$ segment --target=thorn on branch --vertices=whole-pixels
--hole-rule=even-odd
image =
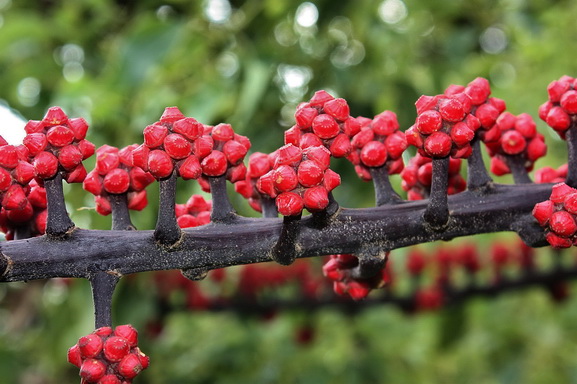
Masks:
[[[75,227],[75,225],[67,213],[65,203],[62,182],[62,176],[58,172],[55,177],[51,179],[44,180],[47,198],[47,209],[48,213],[46,231],[47,236],[53,238],[62,237]]]
[[[212,199],[212,208],[211,221],[217,223],[224,223],[222,224],[231,223],[237,216],[235,210],[230,202],[226,187],[226,175],[215,177],[209,177],[210,188]]]
[[[160,243],[164,245],[172,245],[179,241],[182,235],[182,231],[178,225],[175,212],[176,186],[177,176],[174,170],[169,177],[159,181],[160,194],[159,195],[159,207],[157,223],[154,233],[154,238]]]
[[[448,202],[447,198],[448,180],[449,165],[450,157],[447,157],[438,159],[436,158],[432,160],[433,167],[432,176],[431,193],[429,198],[429,202],[423,216],[424,219],[433,229],[438,230],[442,229],[448,223],[449,217]]]
[[[271,256],[273,260],[282,265],[291,265],[295,260],[298,253],[297,238],[300,233],[301,225],[301,220],[302,214],[291,216],[283,216],[283,223],[280,236],[275,246],[273,247]]]
[[[398,203],[402,201],[402,200],[392,187],[390,181],[388,172],[386,166],[380,166],[382,167],[372,168],[374,167],[369,168],[370,173],[373,180],[375,193],[376,206],[381,206],[385,204],[389,204]]]

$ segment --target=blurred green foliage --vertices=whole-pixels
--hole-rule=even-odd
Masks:
[[[319,88],[348,99],[353,115],[372,116],[387,108],[396,112],[404,130],[415,120],[414,101],[422,94],[440,94],[448,84],[465,84],[480,75],[492,81],[493,95],[505,99],[511,113],[529,112],[537,120],[537,108],[546,98],[546,84],[562,75],[577,75],[577,24],[577,2],[569,0],[460,0],[437,2],[424,0],[332,1],[297,2],[286,0],[208,0],[204,1],[66,0],[0,0],[0,99],[27,119],[40,119],[50,105],[61,105],[70,116],[83,116],[92,124],[88,138],[98,146],[105,144],[120,146],[142,141],[142,128],[157,120],[166,106],[178,105],[185,114],[208,124],[231,122],[236,131],[251,138],[254,151],[270,152],[282,144],[282,132],[291,125],[294,108]],[[152,356],[153,364],[138,383],[357,383],[380,382],[409,383],[577,383],[577,371],[574,364],[577,302],[573,300],[560,308],[547,301],[539,290],[489,301],[476,301],[464,307],[462,337],[446,348],[439,341],[439,330],[449,312],[408,318],[391,308],[372,309],[352,318],[329,309],[315,314],[288,313],[268,322],[226,314],[176,312],[168,317],[162,336],[153,341],[143,340],[144,350]],[[55,282],[1,285],[2,305],[0,315],[0,376],[5,383],[58,383],[75,381],[76,369],[65,364],[65,351],[81,335],[91,331],[92,316],[88,286],[79,282],[70,287]],[[342,162],[336,165],[345,183],[335,192],[338,202],[351,208],[372,205],[372,187],[357,180],[351,166]],[[119,322],[130,322],[142,328],[151,312],[146,284],[136,292],[125,292],[117,302]],[[99,218],[90,210],[79,210],[94,204],[78,185],[68,187],[68,201],[74,221],[81,227],[108,228],[110,218]],[[566,161],[564,145],[542,122],[537,122],[550,147],[548,159],[537,164],[557,166]],[[153,228],[157,193],[152,186],[149,209],[134,215],[138,228]],[[315,329],[314,343],[304,346],[292,342],[295,331],[305,322]],[[194,183],[180,183],[180,202],[199,189]],[[250,213],[245,202],[236,197],[234,203],[244,215]]]

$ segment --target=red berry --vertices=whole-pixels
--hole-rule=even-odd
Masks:
[[[84,360],[80,368],[80,376],[89,383],[95,383],[105,375],[106,371],[106,365],[102,361],[92,358]]]
[[[220,176],[224,174],[227,170],[228,163],[226,157],[223,152],[214,149],[211,153],[202,160],[201,165],[202,171],[204,175],[209,176]]]
[[[71,128],[74,133],[75,139],[77,140],[81,140],[85,139],[87,132],[88,128],[88,124],[87,123],[84,119],[80,117],[80,118],[69,119],[68,122],[68,127]]]
[[[97,383],[98,384],[122,384],[121,380],[114,374],[109,374],[107,375],[102,377]]]
[[[320,91],[316,91],[312,98],[311,98],[309,103],[311,107],[312,106],[323,107],[323,106],[326,102],[331,100],[335,98],[324,90],[318,90]]]
[[[553,186],[551,191],[550,200],[554,203],[562,203],[567,195],[571,194],[577,191],[573,188],[564,183],[558,183]]]
[[[146,127],[143,132],[144,138],[144,143],[147,147],[152,148],[156,148],[162,145],[166,136],[168,135],[168,130],[165,126],[158,124],[154,124]]]
[[[452,140],[457,146],[461,147],[471,142],[474,137],[475,132],[469,128],[467,124],[463,122],[457,122],[451,129],[450,135]]]
[[[324,174],[323,184],[327,191],[331,191],[335,188],[340,185],[341,181],[339,174],[335,172],[330,169],[327,169]]]
[[[257,180],[256,187],[259,192],[267,195],[273,198],[277,196],[276,191],[274,187],[273,177],[274,171],[270,171],[263,175]]]
[[[570,84],[566,82],[562,81],[554,81],[549,84],[547,89],[549,96],[549,100],[552,102],[559,102],[561,99],[564,93],[568,91],[570,87]]]
[[[131,155],[132,161],[133,166],[138,167],[144,170],[144,171],[148,171],[148,158],[150,151],[146,145],[142,144],[132,151]]]
[[[78,345],[82,358],[93,358],[97,356],[102,351],[103,347],[103,341],[100,336],[93,333],[82,337],[78,340]]]
[[[373,140],[375,135],[373,131],[369,128],[367,127],[362,129],[353,137],[351,141],[351,145],[355,148],[361,149],[362,148],[369,142]]]
[[[336,136],[332,141],[329,147],[330,153],[336,158],[346,157],[350,153],[352,149],[350,138],[346,134],[342,133]]]
[[[387,159],[387,152],[385,144],[378,141],[370,141],[363,147],[360,154],[360,158],[364,165],[371,167],[379,167],[383,165]]]
[[[65,170],[69,171],[77,167],[82,162],[83,156],[80,150],[74,145],[67,145],[61,149],[58,155],[58,159],[60,164]]]
[[[49,108],[47,112],[42,121],[45,125],[50,126],[63,124],[67,123],[68,119],[67,115],[66,115],[61,108],[56,106]]]
[[[121,337],[127,340],[130,347],[136,347],[138,343],[138,333],[136,329],[131,325],[127,324],[125,325],[121,325],[117,326],[114,330],[114,335]]]
[[[315,212],[323,210],[327,207],[329,202],[327,189],[323,186],[317,186],[310,188],[306,189],[303,196],[304,205],[310,212]]]
[[[104,188],[108,193],[117,194],[125,193],[128,189],[130,184],[130,177],[128,172],[123,169],[117,168],[112,170],[104,177],[103,184]]]
[[[79,149],[82,154],[84,160],[90,157],[94,154],[95,150],[95,145],[87,140],[80,140],[77,144],[78,149]]]
[[[192,143],[185,138],[179,134],[176,133],[167,135],[164,139],[164,149],[168,155],[174,159],[178,160],[183,159],[190,155],[192,151]]]
[[[275,202],[278,210],[281,215],[286,216],[293,216],[297,215],[301,213],[304,207],[304,203],[302,198],[297,194],[293,192],[283,192],[277,196]]]
[[[323,111],[327,114],[331,116],[335,119],[339,121],[345,121],[349,116],[349,111],[350,113],[349,107],[345,99],[339,98],[335,98],[337,99],[330,100],[324,103],[323,107]]]
[[[10,173],[3,168],[0,167],[0,192],[6,191],[10,186],[12,183],[12,178]]]
[[[421,135],[414,125],[410,127],[405,132],[405,136],[408,144],[420,148],[423,146],[424,141]]]
[[[500,114],[498,110],[491,104],[486,103],[478,106],[475,112],[475,116],[479,119],[481,126],[487,129],[491,128],[495,123]]]
[[[138,167],[132,167],[129,172],[130,178],[130,186],[131,190],[136,191],[141,191],[149,185],[155,180],[153,176],[149,173],[144,171]]]
[[[573,244],[571,240],[567,238],[561,237],[552,232],[548,232],[547,234],[546,232],[545,238],[550,245],[554,248],[558,249],[563,248],[568,248],[572,246]]]
[[[251,178],[256,178],[261,176],[268,172],[271,168],[270,164],[269,155],[260,152],[256,152],[249,156],[247,175]]]
[[[565,92],[561,98],[560,100],[560,104],[564,111],[569,114],[577,114],[577,90],[570,90],[566,92]]]
[[[298,169],[297,176],[298,174],[298,181],[302,186],[307,187],[311,187],[319,184],[323,179],[324,171],[315,161],[311,160],[305,160],[300,163]],[[287,189],[289,190],[295,189],[293,188]]]
[[[274,186],[278,192],[285,192],[290,191],[297,187],[298,183],[298,179],[294,169],[287,165],[282,165],[273,170],[273,180]]]
[[[557,131],[563,131],[567,129],[571,124],[571,120],[568,114],[560,107],[554,105],[551,109],[547,115],[546,119],[546,123],[552,128]]]
[[[82,358],[78,344],[76,344],[70,348],[69,349],[67,353],[67,361],[72,364],[80,368],[82,364]]]
[[[197,121],[193,118],[182,118],[182,119],[175,121],[172,126],[172,131],[182,135],[188,139],[193,141],[199,138],[203,133],[204,129],[202,125]]]
[[[333,117],[325,114],[321,114],[316,117],[313,121],[312,126],[313,131],[319,138],[324,139],[330,139],[338,135],[340,130],[339,126]]]
[[[119,362],[128,354],[130,350],[130,346],[128,341],[122,337],[116,336],[111,336],[104,342],[103,349],[104,355],[108,361],[113,362]]]
[[[155,178],[160,179],[167,178],[172,174],[173,170],[173,163],[171,157],[165,152],[161,150],[154,150],[149,153],[148,159],[148,170]]]
[[[454,122],[458,122],[463,120],[466,114],[465,108],[461,102],[455,98],[449,98],[447,99],[442,99],[439,106],[439,112],[441,116],[445,121]]]
[[[324,171],[329,167],[330,163],[330,157],[331,153],[325,147],[321,146],[315,147],[309,147],[303,151],[303,156],[308,160],[312,160],[316,162]]]
[[[479,77],[471,81],[468,85],[464,91],[471,99],[471,103],[474,105],[480,105],[486,101],[489,96],[491,92],[490,86],[488,80],[484,78]]]
[[[285,165],[294,166],[300,162],[302,158],[302,150],[299,148],[291,144],[286,144],[277,150],[277,156],[275,162],[275,166]]]
[[[295,113],[295,119],[298,126],[306,129],[311,127],[312,123],[314,119],[318,114],[318,110],[315,108],[307,107],[303,107],[297,109]]]
[[[94,195],[100,195],[102,192],[102,185],[101,178],[96,171],[97,170],[92,170],[94,171],[89,172],[83,182],[83,189],[93,194]]]
[[[545,226],[548,222],[550,218],[554,211],[554,204],[551,200],[546,200],[546,201],[536,204],[532,212],[532,214],[541,226]]]
[[[570,193],[564,196],[563,205],[564,209],[568,212],[572,214],[577,214],[577,190],[576,192]],[[551,214],[553,210],[553,205],[551,202]],[[535,208],[540,204],[544,204],[542,203],[538,203]],[[540,223],[541,225],[541,221],[539,221]]]
[[[514,130],[506,131],[502,136],[501,141],[502,148],[504,152],[510,155],[515,155],[521,153],[525,149],[527,144],[525,138],[519,132]]]
[[[139,359],[140,362],[142,366],[142,369],[147,369],[150,364],[150,359],[148,356],[141,352],[139,348],[137,346],[134,351],[134,352]],[[220,271],[224,272],[224,269],[220,269]],[[204,212],[207,213],[209,212]]]
[[[415,104],[418,116],[419,115],[421,115],[425,111],[433,109],[436,105],[438,101],[438,96],[433,96],[421,95]]]
[[[58,125],[51,128],[47,131],[46,136],[48,143],[55,147],[63,147],[73,142],[75,138],[74,133],[71,129],[62,125]]]
[[[552,214],[549,220],[549,225],[551,229],[558,235],[562,237],[568,237],[573,235],[577,230],[577,225],[572,215],[565,211],[557,211]]]
[[[95,169],[99,174],[103,176],[120,166],[120,158],[117,151],[104,151],[100,150],[104,147],[100,147],[98,151],[96,160]]]
[[[135,354],[131,354],[133,353],[127,355],[122,359],[118,365],[117,369],[119,374],[123,376],[125,379],[129,380],[137,376],[143,369],[142,363],[140,361],[139,357]]]
[[[110,214],[112,212],[111,209],[110,203],[107,198],[100,196],[95,196],[95,208],[97,212],[101,215],[106,216]]]
[[[242,163],[239,164],[235,166],[231,166],[227,171],[226,173],[227,181],[228,179],[231,183],[235,183],[237,182],[245,179],[246,177],[246,166]]]
[[[346,135],[350,137],[352,137],[357,134],[360,130],[361,129],[361,125],[358,119],[353,117],[349,117],[343,124],[343,130]]]
[[[394,134],[399,129],[399,125],[396,114],[394,112],[386,110],[381,113],[374,118],[372,122],[372,129],[376,135],[387,136]]]
[[[141,190],[143,191],[129,193],[128,196],[128,208],[132,210],[142,211],[147,205],[148,204],[146,190]]]
[[[166,107],[161,117],[160,118],[160,122],[163,123],[173,123],[177,121],[185,118],[185,117],[181,112],[178,107],[174,106],[172,107]]]
[[[402,132],[398,131],[388,136],[385,140],[385,144],[387,151],[388,155],[391,159],[395,159],[400,158],[405,150],[407,149],[408,145],[405,134]]]
[[[239,164],[244,158],[248,150],[245,146],[238,142],[234,140],[228,140],[223,146],[222,152],[224,153],[227,159],[230,164],[235,165]]]
[[[42,179],[49,179],[55,176],[58,169],[58,159],[51,153],[44,151],[37,154],[33,161],[33,164],[36,176]]]
[[[447,157],[450,153],[452,145],[452,141],[450,136],[445,133],[441,132],[434,132],[428,137],[427,137],[424,143],[424,149],[426,153],[430,156],[434,158],[442,158]]]
[[[367,283],[353,280],[348,283],[348,288],[347,293],[355,300],[359,300],[363,299],[367,297],[371,290],[370,286]]]
[[[23,144],[29,149],[30,155],[34,156],[45,149],[48,143],[45,133],[37,132],[39,133],[31,133],[26,135],[23,140]]]
[[[547,151],[547,146],[541,136],[537,136],[528,143],[526,153],[529,160],[533,162],[542,157],[546,155]]]
[[[31,120],[29,120],[26,124],[24,128],[25,132],[28,134],[43,132],[44,132],[45,125],[43,121]]]
[[[212,138],[215,140],[221,141],[225,141],[232,140],[234,137],[234,132],[231,125],[229,124],[222,123],[217,125],[212,129]]]
[[[195,140],[194,145],[194,153],[196,157],[200,160],[209,155],[213,149],[214,145],[214,141],[212,137],[208,135],[204,135]]]
[[[299,146],[301,149],[305,149],[309,147],[318,146],[323,146],[323,141],[317,136],[313,133],[308,132],[302,135],[299,140],[295,145]]]
[[[522,134],[526,138],[533,138],[537,132],[535,123],[530,115],[526,113],[521,113],[523,114],[518,115],[515,124],[515,130]]]
[[[5,145],[0,147],[0,166],[11,169],[15,168],[17,166],[19,158],[18,157],[18,153],[16,147],[12,145]]]
[[[182,178],[186,180],[193,179],[198,179],[202,173],[202,169],[199,160],[194,156],[190,156],[181,163],[178,169],[179,174]]]
[[[442,125],[442,118],[440,113],[436,111],[432,110],[428,110],[419,115],[416,120],[415,126],[418,131],[423,134],[430,134],[437,131],[441,129]]]
[[[284,144],[291,144],[299,147],[300,143],[302,133],[300,128],[297,124],[284,132]]]

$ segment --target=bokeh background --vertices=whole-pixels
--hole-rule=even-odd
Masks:
[[[537,118],[537,107],[546,100],[548,83],[564,75],[577,76],[577,2],[569,0],[456,0],[452,1],[402,0],[357,1],[223,0],[190,1],[114,0],[60,1],[0,0],[0,105],[24,120],[41,118],[49,106],[59,105],[71,116],[82,116],[92,125],[87,138],[96,144],[122,146],[142,142],[142,128],[158,119],[165,107],[174,105],[205,124],[230,122],[238,133],[251,137],[254,151],[270,152],[282,145],[282,132],[291,126],[295,106],[321,88],[348,100],[353,115],[373,116],[387,108],[397,113],[403,131],[415,121],[414,101],[422,94],[439,94],[450,84],[466,84],[478,76],[489,78],[495,96],[506,100],[509,112],[532,114],[549,146],[549,156],[536,164],[556,167],[567,161],[563,142]],[[150,274],[141,274],[121,283],[115,302],[115,323],[132,323],[142,330],[142,349],[151,356],[153,364],[136,382],[153,383],[577,383],[577,298],[554,303],[543,289],[532,289],[491,299],[476,299],[456,308],[409,316],[390,306],[374,306],[353,315],[331,308],[282,311],[273,316],[191,311],[179,305],[164,314],[162,323],[145,332],[159,313]],[[0,382],[29,384],[77,382],[77,369],[66,362],[66,349],[91,330],[93,319],[89,287],[85,281],[55,281],[0,285]],[[372,186],[357,179],[349,163],[335,164],[344,181],[334,194],[343,207],[365,207],[374,204]],[[96,216],[93,199],[75,185],[66,187],[69,212],[79,227],[107,229],[111,219]],[[149,187],[150,208],[133,216],[141,230],[155,227],[157,186]],[[515,246],[510,235],[473,237],[482,253],[496,240]],[[24,133],[7,119],[0,121],[0,133],[16,143]],[[179,203],[200,190],[195,182],[179,183]],[[234,206],[243,214],[254,215],[241,197],[233,197]],[[313,335],[304,342],[296,336],[305,327]],[[402,263],[404,249],[392,253]]]

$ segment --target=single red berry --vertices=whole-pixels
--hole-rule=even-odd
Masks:
[[[338,135],[340,130],[339,126],[333,117],[326,114],[321,114],[316,117],[313,121],[312,126],[313,131],[319,138],[324,139],[330,139]]]
[[[318,186],[306,189],[303,196],[304,205],[309,211],[313,212],[317,212],[325,209],[329,205],[328,193],[327,189],[323,186]]]
[[[103,326],[105,327],[100,327],[96,329],[96,330],[92,332],[97,335],[102,337],[106,337],[110,336],[113,332],[112,328],[108,326]]]
[[[95,197],[95,206],[96,212],[100,214],[101,215],[106,216],[110,214],[112,212],[110,203],[107,198],[106,198],[99,195]]]
[[[533,119],[530,114],[525,113],[521,113],[523,114],[518,115],[515,124],[515,130],[517,131],[526,138],[534,138],[537,132],[536,125]]]
[[[229,124],[222,123],[217,125],[212,129],[212,138],[215,140],[221,141],[225,141],[232,140],[234,137],[234,132],[231,125]]]
[[[57,147],[63,147],[73,142],[75,138],[74,133],[71,129],[65,126],[61,125],[57,125],[49,129],[46,134],[46,139],[52,146]]]
[[[29,120],[26,124],[24,128],[25,132],[28,134],[43,132],[44,132],[44,128],[46,127],[45,123],[42,121],[33,120]]]
[[[95,145],[89,141],[87,140],[80,140],[77,144],[78,149],[79,149],[82,154],[83,160],[84,160],[92,156],[95,152]]]
[[[82,364],[82,358],[78,344],[76,344],[70,348],[69,349],[67,353],[67,361],[72,364],[80,368]]]
[[[419,115],[421,115],[425,111],[433,109],[437,104],[439,96],[433,96],[421,95],[415,104],[418,116]]]
[[[149,367],[150,363],[150,358],[142,352],[140,350],[137,346],[133,353],[138,357],[143,369],[145,369]],[[220,271],[224,272],[224,269],[220,269]],[[207,214],[209,213],[207,212],[202,212]],[[214,270],[217,271],[219,270]]]
[[[418,180],[422,185],[427,187],[432,185],[432,164],[433,163],[429,162],[425,164],[418,168],[417,176]]]
[[[526,151],[527,156],[528,160],[533,162],[542,157],[546,155],[547,151],[547,147],[542,136],[537,136],[528,143]]]
[[[117,326],[114,330],[114,335],[121,337],[127,340],[130,347],[132,348],[137,346],[138,342],[138,333],[136,329],[131,325],[127,324],[125,325],[121,325]]]
[[[571,120],[568,114],[560,107],[554,105],[551,109],[547,115],[546,119],[546,123],[552,128],[557,131],[563,131],[567,129],[571,124]]]
[[[396,114],[391,111],[386,110],[375,116],[372,122],[372,129],[375,134],[383,136],[388,136],[393,134],[398,131],[399,125]]]
[[[163,143],[165,152],[174,159],[178,160],[183,159],[190,155],[192,151],[192,143],[185,138],[181,134],[174,133],[166,136]]]
[[[114,374],[109,374],[104,376],[96,383],[99,384],[122,384],[121,380]]]
[[[533,209],[532,214],[541,226],[545,226],[548,222],[550,218],[554,211],[554,203],[550,200],[546,200],[546,201],[536,204]]]
[[[58,159],[51,153],[44,151],[37,154],[33,161],[33,164],[36,176],[42,179],[49,179],[55,176],[58,169]]]
[[[502,148],[504,152],[510,155],[515,155],[521,153],[526,147],[527,143],[524,137],[517,130],[511,130],[503,133],[501,141]]]
[[[329,147],[330,153],[336,158],[346,157],[350,153],[352,149],[350,138],[346,134],[342,133],[336,136],[332,141]]]
[[[358,133],[361,129],[361,125],[358,119],[359,118],[349,117],[348,119],[344,121],[343,126],[343,130],[346,135],[350,137],[352,137]]]
[[[207,156],[212,152],[214,145],[214,141],[212,137],[208,135],[205,135],[200,137],[194,141],[194,155],[200,160]]]
[[[160,179],[169,177],[173,171],[173,163],[171,157],[165,152],[161,150],[154,150],[149,153],[148,159],[148,164],[147,169],[155,178]]]
[[[563,206],[566,211],[572,214],[577,214],[577,190],[576,192],[570,193],[566,195],[565,196],[563,202]],[[553,210],[553,208],[550,209]]]
[[[19,161],[14,171],[14,176],[16,181],[22,185],[27,185],[31,181],[35,174],[34,171],[34,167],[30,163],[23,161]]]
[[[337,99],[330,100],[324,103],[323,107],[323,111],[327,114],[331,116],[335,119],[339,121],[345,121],[349,116],[350,109],[345,99],[339,98],[335,98]]]
[[[495,123],[500,114],[498,110],[492,105],[488,103],[486,103],[478,106],[475,112],[475,116],[479,119],[481,126],[487,129],[491,128]]]
[[[140,211],[144,209],[147,205],[148,204],[146,190],[141,190],[143,191],[129,193],[128,196],[128,208],[132,210]]]
[[[133,150],[131,154],[132,162],[133,166],[138,167],[144,170],[144,171],[148,171],[148,158],[150,150],[146,145],[142,144]]]
[[[128,189],[130,185],[130,178],[129,174],[125,169],[117,168],[112,170],[104,177],[103,184],[104,188],[108,193],[117,194],[125,193]]]
[[[284,144],[291,144],[299,147],[302,134],[300,127],[297,125],[295,125],[284,132]]]
[[[11,169],[15,168],[17,166],[19,158],[18,157],[18,153],[16,147],[12,145],[5,145],[0,147],[0,166]]]
[[[67,145],[61,149],[58,155],[58,159],[60,164],[65,170],[69,171],[75,168],[82,163],[83,156],[81,152],[76,145]]]
[[[564,93],[568,91],[570,89],[570,85],[568,82],[560,81],[554,81],[549,84],[547,89],[549,96],[549,100],[552,102],[559,102],[561,99]]]
[[[47,112],[42,121],[46,126],[51,126],[63,124],[67,123],[68,119],[67,115],[64,112],[61,108],[57,106],[49,108]]]
[[[144,138],[144,143],[147,147],[152,148],[156,148],[162,145],[166,136],[169,134],[168,130],[165,126],[158,124],[154,124],[146,127],[143,132]]]
[[[293,216],[297,215],[301,213],[304,207],[304,203],[302,198],[297,194],[293,192],[283,192],[277,196],[275,202],[279,213],[285,216]]]
[[[577,90],[570,90],[566,92],[565,92],[561,98],[560,100],[560,104],[564,111],[569,114],[577,114]]]
[[[422,147],[424,143],[424,139],[414,125],[410,127],[405,131],[405,135],[408,145],[412,145],[418,148]]]
[[[297,175],[298,177],[298,181],[302,186],[307,187],[311,187],[319,184],[323,179],[324,171],[315,161],[311,160],[305,160],[300,163],[298,169]],[[289,189],[290,190],[294,189],[294,187]]]
[[[106,366],[103,361],[92,358],[90,358],[83,361],[80,368],[80,376],[89,383],[95,383],[105,375],[106,371]]]
[[[463,120],[466,114],[465,108],[461,102],[455,98],[449,98],[447,99],[442,99],[439,106],[439,112],[441,116],[445,121],[454,122],[458,122]]]
[[[103,347],[103,341],[100,336],[93,333],[82,337],[78,341],[79,352],[80,351],[82,358],[93,358],[97,356],[102,351]]]
[[[491,92],[490,86],[488,80],[484,78],[478,77],[470,82],[464,90],[464,91],[471,99],[472,105],[480,105],[486,101],[489,96]]]
[[[442,158],[446,157],[450,154],[452,145],[452,141],[450,136],[443,132],[433,132],[430,136],[425,139],[424,145],[424,149],[426,153],[430,156],[434,158]]]
[[[0,167],[0,192],[4,192],[5,191],[9,188],[12,183],[12,177],[10,173],[3,168]]]
[[[423,134],[430,134],[437,131],[441,129],[443,123],[441,114],[434,110],[428,110],[418,115],[416,121],[415,126],[418,131]]]
[[[306,129],[311,127],[314,119],[318,114],[318,110],[315,108],[307,107],[303,107],[297,109],[295,113],[295,119],[298,126]]]
[[[154,177],[149,173],[144,171],[138,167],[131,167],[129,172],[130,178],[130,187],[132,191],[141,191],[149,185],[154,181]]]
[[[29,151],[31,156],[34,156],[44,150],[48,144],[45,133],[39,132],[37,133],[30,133],[25,136],[23,140],[23,144],[27,147]]]
[[[368,283],[360,281],[353,280],[348,283],[348,288],[347,292],[351,297],[353,299],[358,301],[367,297],[371,290],[371,289]]]
[[[275,166],[285,165],[294,166],[300,162],[302,158],[302,150],[299,148],[291,144],[286,144],[277,150],[277,156],[275,162]]]
[[[95,169],[99,174],[103,176],[120,166],[120,158],[117,151],[112,150],[110,151],[102,151],[102,146],[98,151],[96,160]]]
[[[130,380],[137,376],[143,369],[142,363],[140,361],[139,357],[135,354],[130,353],[123,358],[118,365],[117,369],[119,374],[123,376],[125,379]]]
[[[198,179],[202,173],[202,169],[199,160],[194,156],[190,156],[181,163],[178,169],[179,174],[182,178],[186,180],[193,179]]]
[[[129,342],[122,337],[116,336],[111,336],[104,342],[103,349],[104,355],[108,361],[113,362],[119,362],[129,353],[130,349]]]
[[[511,172],[508,166],[502,158],[498,156],[495,156],[491,158],[490,168],[491,172],[498,176],[502,176],[510,173]]]
[[[571,240],[567,238],[563,237],[561,237],[552,232],[549,232],[545,234],[545,238],[550,245],[554,248],[558,249],[571,247],[573,244]]]
[[[573,235],[577,230],[577,225],[572,215],[565,211],[557,211],[552,214],[549,220],[549,225],[551,229],[558,235],[562,237],[568,237]]]
[[[551,191],[550,200],[554,203],[562,203],[567,195],[571,194],[577,191],[577,190],[564,183],[558,183],[553,186]]]
[[[469,128],[467,124],[463,122],[457,122],[451,129],[450,135],[452,140],[457,146],[461,147],[471,142],[474,137],[475,132]]]
[[[235,165],[239,164],[244,158],[248,150],[245,146],[238,142],[234,140],[228,140],[223,146],[222,151],[225,155],[227,159],[230,164]]]
[[[87,132],[88,128],[88,124],[87,123],[83,118],[79,117],[79,118],[68,119],[68,126],[74,133],[75,139],[77,140],[81,140],[85,139]]]
[[[83,182],[83,189],[93,194],[94,195],[100,195],[102,192],[102,183],[101,178],[96,171],[97,170],[92,170],[94,171],[89,172]]]
[[[363,147],[360,154],[360,158],[363,164],[369,167],[380,167],[386,162],[387,158],[387,152],[385,144],[378,141],[370,141]]]
[[[275,191],[273,177],[274,171],[271,170],[257,180],[256,187],[259,192],[267,195],[273,198],[277,196],[276,189]]]
[[[177,121],[185,118],[185,117],[181,112],[178,107],[174,106],[172,107],[166,107],[161,117],[160,118],[160,122],[163,123],[173,123]]]
[[[323,141],[316,135],[313,133],[309,132],[302,135],[299,140],[295,145],[299,146],[301,149],[305,149],[309,147],[319,146],[323,146]]]
[[[318,90],[320,91],[316,91],[312,98],[311,97],[310,102],[309,101],[310,106],[323,107],[325,103],[335,98],[327,92],[323,90]]]
[[[256,152],[251,154],[248,161],[248,166],[247,173],[248,177],[252,178],[256,178],[261,176],[268,172],[271,168],[270,164],[269,155],[260,152]]]
[[[285,192],[290,191],[297,187],[298,183],[298,178],[293,167],[286,165],[282,165],[273,170],[273,180],[274,186],[278,192]]]
[[[396,159],[400,158],[406,149],[407,149],[408,145],[404,132],[397,131],[390,135],[385,139],[385,145],[387,150],[388,156],[392,159]]]
[[[172,128],[173,132],[180,134],[187,138],[189,140],[193,141],[197,139],[202,135],[204,130],[202,124],[197,121],[193,118],[183,118],[178,120],[173,123]]]
[[[340,185],[341,181],[339,174],[335,172],[330,169],[327,169],[324,174],[323,183],[323,185],[327,191],[331,191],[335,188]]]
[[[223,175],[227,170],[228,163],[226,157],[223,152],[214,149],[211,153],[202,160],[201,165],[202,171],[204,175],[214,177]]]
[[[229,167],[226,173],[227,181],[228,179],[231,183],[235,183],[237,182],[245,179],[246,177],[246,167],[243,163],[237,164],[239,165]]]

